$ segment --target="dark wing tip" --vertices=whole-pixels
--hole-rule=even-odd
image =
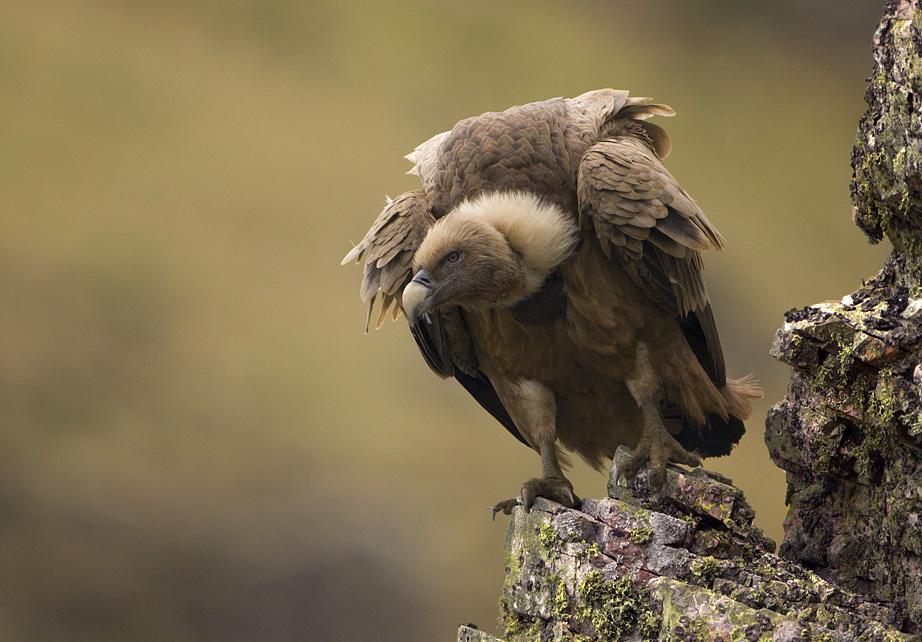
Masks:
[[[694,311],[679,319],[682,332],[698,361],[716,387],[720,388],[726,384],[725,362],[713,312],[709,302],[703,309]]]
[[[425,314],[414,323],[410,324],[411,332],[427,364],[435,373],[444,378],[455,375],[454,365],[445,355],[440,319],[437,315]]]
[[[442,321],[438,314],[426,314],[410,326],[414,338],[429,367],[440,376],[445,377],[454,376],[470,395],[517,439],[524,444],[529,445],[520,432],[500,399],[488,377],[478,369],[474,374],[469,374],[457,367],[447,354],[444,335],[441,325]]]

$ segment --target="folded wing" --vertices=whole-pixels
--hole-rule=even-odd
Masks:
[[[578,169],[578,192],[581,222],[593,228],[606,255],[617,257],[634,280],[661,308],[677,318],[693,351],[715,385],[723,386],[726,381],[722,351],[702,272],[701,251],[723,248],[723,239],[694,202],[663,165],[656,152],[640,137],[619,136],[598,142],[589,148],[583,156]]]

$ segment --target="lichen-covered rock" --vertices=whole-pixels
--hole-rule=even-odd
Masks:
[[[457,642],[503,642],[496,637],[479,630],[475,625],[469,624],[464,624],[459,626]]]
[[[898,617],[894,611],[841,588],[771,552],[775,545],[750,524],[753,514],[741,492],[725,478],[700,470],[689,472],[670,465],[663,494],[649,491],[643,472],[632,486],[616,485],[617,498],[586,499],[578,511],[539,498],[530,512],[515,508],[506,537],[506,579],[500,608],[507,642],[530,640],[581,642],[615,640],[857,640],[894,642],[916,638],[897,631]]]
[[[896,252],[911,257],[901,266],[908,270],[905,276],[919,284],[922,273],[919,268],[922,257],[922,152],[922,111],[919,106],[922,95],[922,12],[917,1],[909,0],[892,0],[874,36],[875,67],[865,96],[869,106],[860,122],[858,135],[852,156],[854,174],[851,186],[857,224],[875,242],[886,236],[892,242]]]
[[[608,488],[609,497],[617,499],[621,498],[636,502],[649,509],[667,513],[676,512],[682,515],[690,513],[707,522],[718,522],[729,529],[744,529],[749,538],[754,538],[759,547],[774,549],[774,542],[764,537],[760,531],[752,526],[755,514],[744,498],[742,491],[732,485],[732,481],[715,472],[699,468],[689,471],[673,466],[661,489],[655,491],[650,488],[647,471],[643,469],[633,481],[628,483],[617,473],[631,456],[630,450],[622,447],[617,450],[614,457]]]
[[[853,171],[852,190],[856,224],[874,241],[889,238],[894,250],[882,272],[856,292],[836,302],[820,304],[789,312],[772,348],[772,355],[792,367],[791,383],[785,398],[771,409],[766,424],[766,439],[772,459],[787,472],[789,508],[780,555],[809,567],[823,577],[888,605],[898,614],[902,631],[922,632],[922,108],[922,7],[918,1],[892,0],[874,38],[875,66],[866,95],[868,108],[861,120],[852,158]]]
[[[863,288],[835,303],[826,303],[790,312],[774,343],[771,354],[794,368],[787,396],[772,408],[767,419],[766,440],[772,459],[788,473],[788,512],[781,556],[809,566],[825,578],[893,605],[902,615],[904,629],[918,632],[922,626],[922,389],[922,298],[912,297],[908,287],[899,283],[897,258],[892,258],[887,267]]]

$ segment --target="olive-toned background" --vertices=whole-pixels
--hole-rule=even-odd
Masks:
[[[780,538],[785,479],[768,458],[762,437],[765,411],[783,395],[788,372],[766,355],[785,310],[849,293],[882,264],[887,248],[869,246],[850,222],[849,159],[871,61],[871,37],[882,7],[868,0],[764,3],[649,1],[416,0],[400,2],[245,0],[7,0],[0,5],[0,639],[6,640],[449,640],[462,620],[493,631],[503,571],[504,517],[491,522],[486,508],[538,472],[538,461],[453,384],[428,372],[401,320],[365,337],[359,268],[338,263],[391,197],[416,185],[403,154],[464,117],[517,104],[609,86],[656,98],[679,111],[666,125],[675,145],[668,166],[727,238],[727,251],[705,259],[731,376],[755,372],[767,389],[741,445],[729,458],[708,462],[744,488],[768,534]],[[603,496],[606,478],[578,464],[571,474],[581,496]]]

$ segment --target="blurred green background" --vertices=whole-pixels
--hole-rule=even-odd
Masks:
[[[769,459],[762,438],[765,413],[784,393],[789,371],[766,354],[785,310],[850,293],[883,264],[887,247],[870,247],[850,221],[849,158],[871,66],[871,38],[882,8],[875,2],[489,1],[373,2],[257,0],[5,0],[0,10],[0,640],[451,640],[460,621],[494,631],[502,578],[505,517],[491,523],[486,507],[512,494],[538,470],[538,457],[515,441],[456,385],[430,375],[401,319],[365,337],[359,267],[339,267],[340,258],[363,236],[385,200],[417,185],[402,155],[464,116],[602,87],[623,88],[674,106],[679,116],[665,122],[675,145],[667,164],[728,240],[726,252],[706,257],[709,284],[732,376],[755,372],[767,390],[741,444],[730,457],[707,462],[743,487],[769,536],[780,539],[785,479]],[[571,473],[579,495],[603,497],[606,479],[579,463]]]

